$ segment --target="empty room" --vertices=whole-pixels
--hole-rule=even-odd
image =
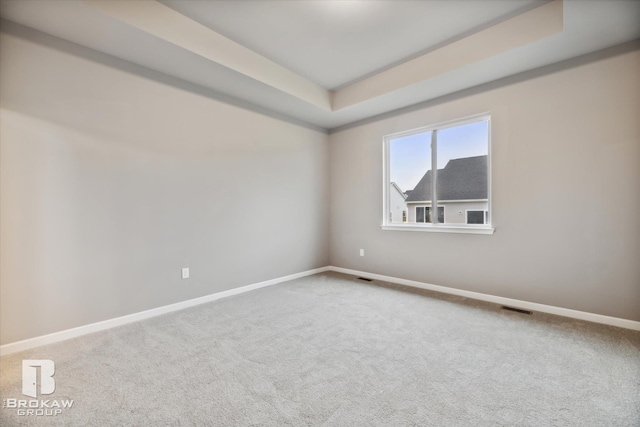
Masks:
[[[0,0],[0,426],[640,426],[640,0]]]

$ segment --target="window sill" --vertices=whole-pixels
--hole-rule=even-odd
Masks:
[[[393,225],[381,225],[381,229],[387,231],[415,231],[426,232],[449,233],[483,234],[494,234],[495,228],[488,226],[468,226],[440,225],[428,225],[406,224],[395,224]]]

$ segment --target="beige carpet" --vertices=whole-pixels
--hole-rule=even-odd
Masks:
[[[503,311],[497,306],[449,296],[363,282],[347,275],[328,273],[300,279],[130,325],[5,357],[0,360],[2,398],[30,399],[21,393],[21,359],[52,359],[56,365],[56,392],[38,399],[74,400],[73,406],[56,416],[18,416],[16,409],[2,408],[0,425],[133,426],[469,426],[640,426],[640,333],[536,313],[531,316]]]

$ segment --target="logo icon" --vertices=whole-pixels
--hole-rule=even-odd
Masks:
[[[40,394],[46,395],[51,394],[55,391],[55,381],[53,377],[55,370],[55,363],[51,360],[22,360],[22,393],[33,398],[37,398],[38,366],[40,369]]]

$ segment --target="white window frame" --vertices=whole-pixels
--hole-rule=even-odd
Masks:
[[[488,214],[488,210],[482,209],[465,209],[465,222],[467,225],[471,225],[473,224],[468,224],[468,212],[476,212],[480,211],[483,212],[484,223],[486,224],[487,222]]]
[[[425,210],[425,218],[426,216],[426,210],[427,208],[431,209],[431,205],[417,205],[419,206],[414,206],[414,216],[416,219],[416,223],[418,223],[417,220],[417,209],[420,208],[424,208]],[[443,217],[445,223],[446,221],[446,207],[443,205],[438,205],[436,211],[440,208],[444,209],[443,210]],[[429,223],[423,222],[419,224],[427,224]]]
[[[489,112],[453,120],[383,136],[383,200],[381,229],[387,231],[411,231],[457,233],[482,234],[493,234],[495,230],[490,223],[480,225],[472,224],[414,223],[390,223],[387,216],[390,211],[390,193],[389,189],[390,177],[390,140],[417,134],[437,131],[485,120],[488,122],[488,154],[487,158],[488,192],[488,212],[492,212],[489,219],[493,218],[491,191],[492,187],[491,148],[491,116]],[[436,150],[432,148],[432,169],[436,167],[437,159],[433,154]],[[433,192],[432,206],[435,202],[443,202],[440,200],[436,200],[437,194]],[[432,180],[432,186],[436,186],[437,175],[436,180]],[[434,133],[432,133],[432,144],[434,140]]]

